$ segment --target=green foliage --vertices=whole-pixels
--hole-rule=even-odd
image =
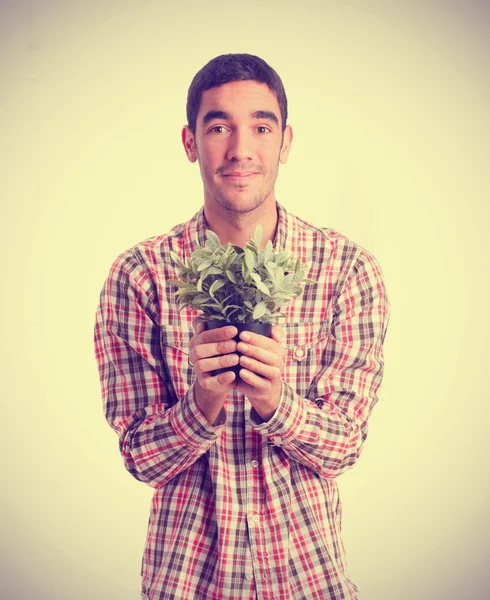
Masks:
[[[229,322],[252,322],[275,323],[285,315],[277,310],[304,292],[300,283],[316,283],[304,277],[309,265],[291,258],[287,251],[273,252],[272,242],[268,240],[264,249],[260,251],[258,249],[262,239],[262,228],[259,224],[245,248],[230,244],[221,245],[219,238],[214,232],[207,230],[205,246],[198,249],[192,254],[188,265],[184,264],[173,251],[169,254],[180,270],[179,276],[182,280],[168,280],[178,288],[175,292],[179,309],[190,306],[203,312],[202,318],[206,320],[214,319]]]

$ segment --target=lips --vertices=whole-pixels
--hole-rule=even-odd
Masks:
[[[224,177],[239,178],[245,178],[253,176],[258,174],[257,172],[247,171],[237,172],[239,171],[235,171],[231,172],[225,173],[223,175]]]

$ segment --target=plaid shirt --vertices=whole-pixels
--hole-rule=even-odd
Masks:
[[[196,377],[188,363],[189,342],[193,334],[192,321],[200,313],[188,307],[179,312],[173,297],[175,288],[166,281],[178,277],[178,268],[169,257],[172,250],[184,261],[205,239],[206,223],[203,206],[191,220],[131,248],[116,259],[103,288],[96,316],[95,343],[106,420],[118,435],[124,466],[136,478],[154,489],[142,566],[142,597],[152,600],[188,599],[237,600],[294,600],[357,599],[358,589],[348,576],[342,534],[342,512],[336,478],[356,463],[366,439],[370,414],[376,402],[383,371],[382,347],[387,327],[390,307],[379,266],[373,255],[332,229],[316,227],[290,213],[277,202],[278,220],[274,249],[286,249],[312,266],[306,276],[318,283],[305,285],[305,292],[282,309],[287,317],[279,323],[286,333],[282,343],[287,351],[280,404],[270,421],[257,423],[248,398],[233,389],[227,398],[225,422],[212,427],[198,409],[192,392]]]

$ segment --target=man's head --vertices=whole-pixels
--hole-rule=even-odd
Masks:
[[[271,210],[275,202],[274,188],[280,162],[286,163],[292,138],[292,128],[286,124],[287,114],[287,101],[282,83],[277,73],[260,58],[246,54],[222,55],[212,60],[196,74],[189,89],[187,108],[188,124],[183,128],[182,139],[188,159],[192,162],[198,161],[204,186],[204,200],[207,211],[230,211],[227,218],[232,219],[231,213],[245,213],[253,211],[263,205]]]
[[[249,80],[265,83],[277,98],[281,115],[281,126],[283,132],[287,123],[287,98],[283,84],[278,74],[262,59],[256,56],[248,54],[225,54],[217,57],[208,62],[194,77],[188,91],[186,110],[188,125],[194,135],[196,131],[196,121],[200,106],[203,92],[229,82]]]

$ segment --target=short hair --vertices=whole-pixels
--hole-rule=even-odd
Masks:
[[[196,73],[190,85],[187,98],[186,110],[188,125],[194,135],[196,131],[197,117],[203,92],[226,83],[236,81],[253,80],[267,85],[277,98],[280,110],[283,132],[287,121],[287,99],[284,87],[281,79],[275,70],[259,57],[254,55],[241,53],[242,54],[225,54],[218,56],[211,60]]]

